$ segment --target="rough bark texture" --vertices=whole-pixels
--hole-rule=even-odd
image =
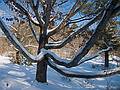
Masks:
[[[44,60],[38,62],[37,65],[36,78],[37,81],[42,83],[46,83],[47,81],[47,64],[45,59],[47,58],[42,59]]]
[[[38,82],[45,83],[47,82],[47,61],[46,63],[47,58],[45,57],[44,56],[43,60],[37,62],[37,66],[36,75],[36,79]],[[45,41],[46,41],[43,35],[40,35],[39,40],[39,45],[37,54],[39,54],[41,51],[41,47],[42,49],[45,45]]]

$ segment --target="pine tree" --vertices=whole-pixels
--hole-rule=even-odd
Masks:
[[[98,49],[104,49],[108,47],[112,47],[112,51],[116,51],[120,49],[120,39],[117,35],[117,30],[116,23],[117,25],[116,21],[111,21],[103,32],[102,31],[100,38],[99,36],[97,43],[96,41],[96,46],[98,46]],[[109,67],[109,51],[106,51],[105,54],[105,67]]]

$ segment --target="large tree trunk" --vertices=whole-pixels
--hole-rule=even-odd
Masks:
[[[44,57],[43,60],[37,62],[37,66],[36,75],[36,79],[38,82],[45,83],[47,82],[47,61],[46,63],[47,59],[48,58]],[[44,35],[40,35],[39,41],[39,45],[37,54],[39,54],[41,51],[41,47],[42,49],[45,45],[45,40],[43,36]]]
[[[109,67],[109,51],[105,51],[105,67]]]
[[[42,83],[46,83],[47,81],[47,66],[46,59],[45,57],[42,61],[38,61],[37,64],[36,78],[37,81]]]

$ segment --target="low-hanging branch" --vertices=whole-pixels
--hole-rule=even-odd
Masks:
[[[66,65],[68,67],[72,67],[77,66],[80,61],[89,51],[96,41],[98,37],[99,36],[101,31],[105,28],[107,23],[111,17],[113,13],[115,6],[116,8],[117,2],[118,1],[112,1],[104,12],[104,13],[101,20],[100,21],[95,31],[91,37],[82,49],[83,50],[80,49],[79,51],[75,56],[71,62]],[[64,62],[63,64],[65,64]]]
[[[35,56],[29,53],[17,39],[15,36],[7,26],[0,17],[0,26],[2,30],[11,43],[24,55],[27,59],[33,61],[33,62],[37,62],[38,60],[42,60],[43,59],[45,54],[46,54],[43,50],[43,53],[41,49],[41,53]]]
[[[113,0],[104,12],[103,16],[98,25],[95,31],[91,37],[89,41],[88,39],[88,41],[83,49],[78,52],[78,54],[76,54],[72,61],[67,64],[67,67],[72,67],[77,66],[80,61],[88,52],[94,44],[97,39],[97,38],[102,30],[104,29],[107,23],[111,17],[114,11],[114,9],[117,3],[118,2]],[[37,61],[42,59],[47,53],[48,52],[44,52],[44,49],[40,54],[36,56],[32,55],[29,53],[28,52],[21,44],[14,35],[11,31],[3,21],[0,17],[0,26],[3,32],[4,32],[7,37],[16,48],[29,60],[34,60],[34,61],[38,60]]]
[[[90,72],[88,73],[86,72],[82,73],[84,72],[80,73],[82,72],[71,71],[63,69],[59,69],[61,68],[59,67],[54,63],[49,60],[48,61],[48,65],[56,71],[65,76],[69,77],[82,78],[90,79],[95,78],[99,78],[111,76],[117,74],[119,74],[120,72],[120,67],[113,69],[106,70],[98,72],[99,73],[93,73],[95,72],[91,73]]]
[[[65,68],[70,68],[68,64],[72,61],[74,60],[70,59],[72,60],[68,59],[70,60],[66,59],[63,59],[61,58],[53,52],[52,51],[48,51],[47,49],[46,53],[47,52],[45,56],[50,59],[56,64],[59,65],[67,67]],[[112,50],[111,49],[111,47],[106,48],[108,49],[104,49],[98,52],[94,55],[89,57],[86,57],[80,60],[76,66],[77,66],[85,62],[93,59],[97,57],[106,51]]]

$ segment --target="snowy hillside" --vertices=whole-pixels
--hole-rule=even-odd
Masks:
[[[9,59],[11,59],[8,57],[0,56],[0,90],[120,90],[120,75],[116,75],[108,78],[100,78],[88,80],[88,79],[69,78],[63,76],[54,71],[53,69],[49,68],[48,69],[48,82],[47,84],[37,83],[35,80],[35,69],[36,64],[35,64],[31,66],[26,66],[18,65],[10,63]],[[95,59],[95,62],[91,61],[88,62],[76,68],[72,68],[75,70],[82,71],[92,72],[93,71],[101,71],[99,70],[104,69],[103,66],[103,62],[99,57],[97,62]],[[111,62],[111,68],[115,67],[117,65],[113,62]],[[101,67],[103,68],[100,68]]]

